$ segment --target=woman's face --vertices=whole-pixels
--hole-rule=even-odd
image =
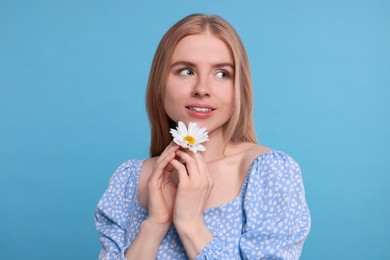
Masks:
[[[228,121],[232,114],[234,99],[234,63],[233,58],[226,44],[221,40],[215,36],[209,33],[204,33],[187,36],[180,40],[174,50],[167,79],[164,101],[165,110],[168,116],[175,122],[182,121],[188,125],[189,122],[196,122],[202,127],[207,127],[209,133],[217,129],[222,129],[222,126]]]

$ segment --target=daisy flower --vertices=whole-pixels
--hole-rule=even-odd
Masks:
[[[185,125],[182,121],[179,121],[176,129],[170,129],[170,133],[172,134],[174,142],[184,148],[188,148],[190,150],[195,153],[198,151],[205,151],[206,149],[201,143],[209,141],[208,136],[208,132],[206,132],[206,128],[200,128],[195,122],[190,122],[187,129]]]

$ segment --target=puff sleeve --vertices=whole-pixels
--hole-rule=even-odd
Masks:
[[[243,207],[245,219],[245,223],[240,241],[240,248],[242,259],[299,259],[302,250],[303,244],[309,232],[311,224],[311,220],[309,210],[305,199],[305,195],[300,168],[296,161],[286,154],[282,152],[272,152],[263,157],[259,157],[256,161],[250,176],[244,199]]]
[[[131,205],[136,188],[130,187],[135,185],[132,181],[132,170],[134,162],[130,161],[127,161],[118,168],[110,179],[108,187],[97,205],[95,212],[95,224],[97,232],[100,234],[100,241],[102,248],[99,255],[99,259],[116,259],[125,260],[124,254],[129,246],[126,246],[126,231],[128,223]]]

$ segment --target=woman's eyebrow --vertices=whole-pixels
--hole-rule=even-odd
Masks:
[[[171,66],[171,68],[178,66],[195,67],[197,67],[198,66],[194,63],[186,61],[175,61]],[[232,63],[226,62],[222,62],[224,63],[217,63],[212,65],[213,68],[228,67],[230,67],[233,71],[234,69],[234,65]]]
[[[181,60],[174,62],[171,66],[171,68],[178,66],[194,67],[196,67],[196,64],[195,64],[191,62],[185,61],[179,61]]]
[[[212,66],[216,68],[223,67],[230,67],[233,71],[234,69],[234,65],[228,62],[226,63],[218,63]]]

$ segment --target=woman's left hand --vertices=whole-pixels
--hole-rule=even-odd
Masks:
[[[180,150],[175,153],[179,160],[173,159],[170,163],[176,170],[178,174],[178,182],[173,210],[173,222],[180,237],[189,258],[193,259],[213,240],[214,236],[206,227],[203,220],[203,213],[205,206],[213,187],[213,181],[208,172],[207,165],[203,156],[199,153],[193,153],[189,151],[184,151]]]
[[[176,195],[173,212],[173,222],[180,233],[180,229],[191,230],[196,229],[203,226],[203,211],[210,194],[213,187],[213,181],[208,172],[206,161],[201,153],[195,153],[188,151],[188,152],[180,150],[175,153],[180,159],[180,161],[175,159],[169,163],[177,170],[179,180]]]

